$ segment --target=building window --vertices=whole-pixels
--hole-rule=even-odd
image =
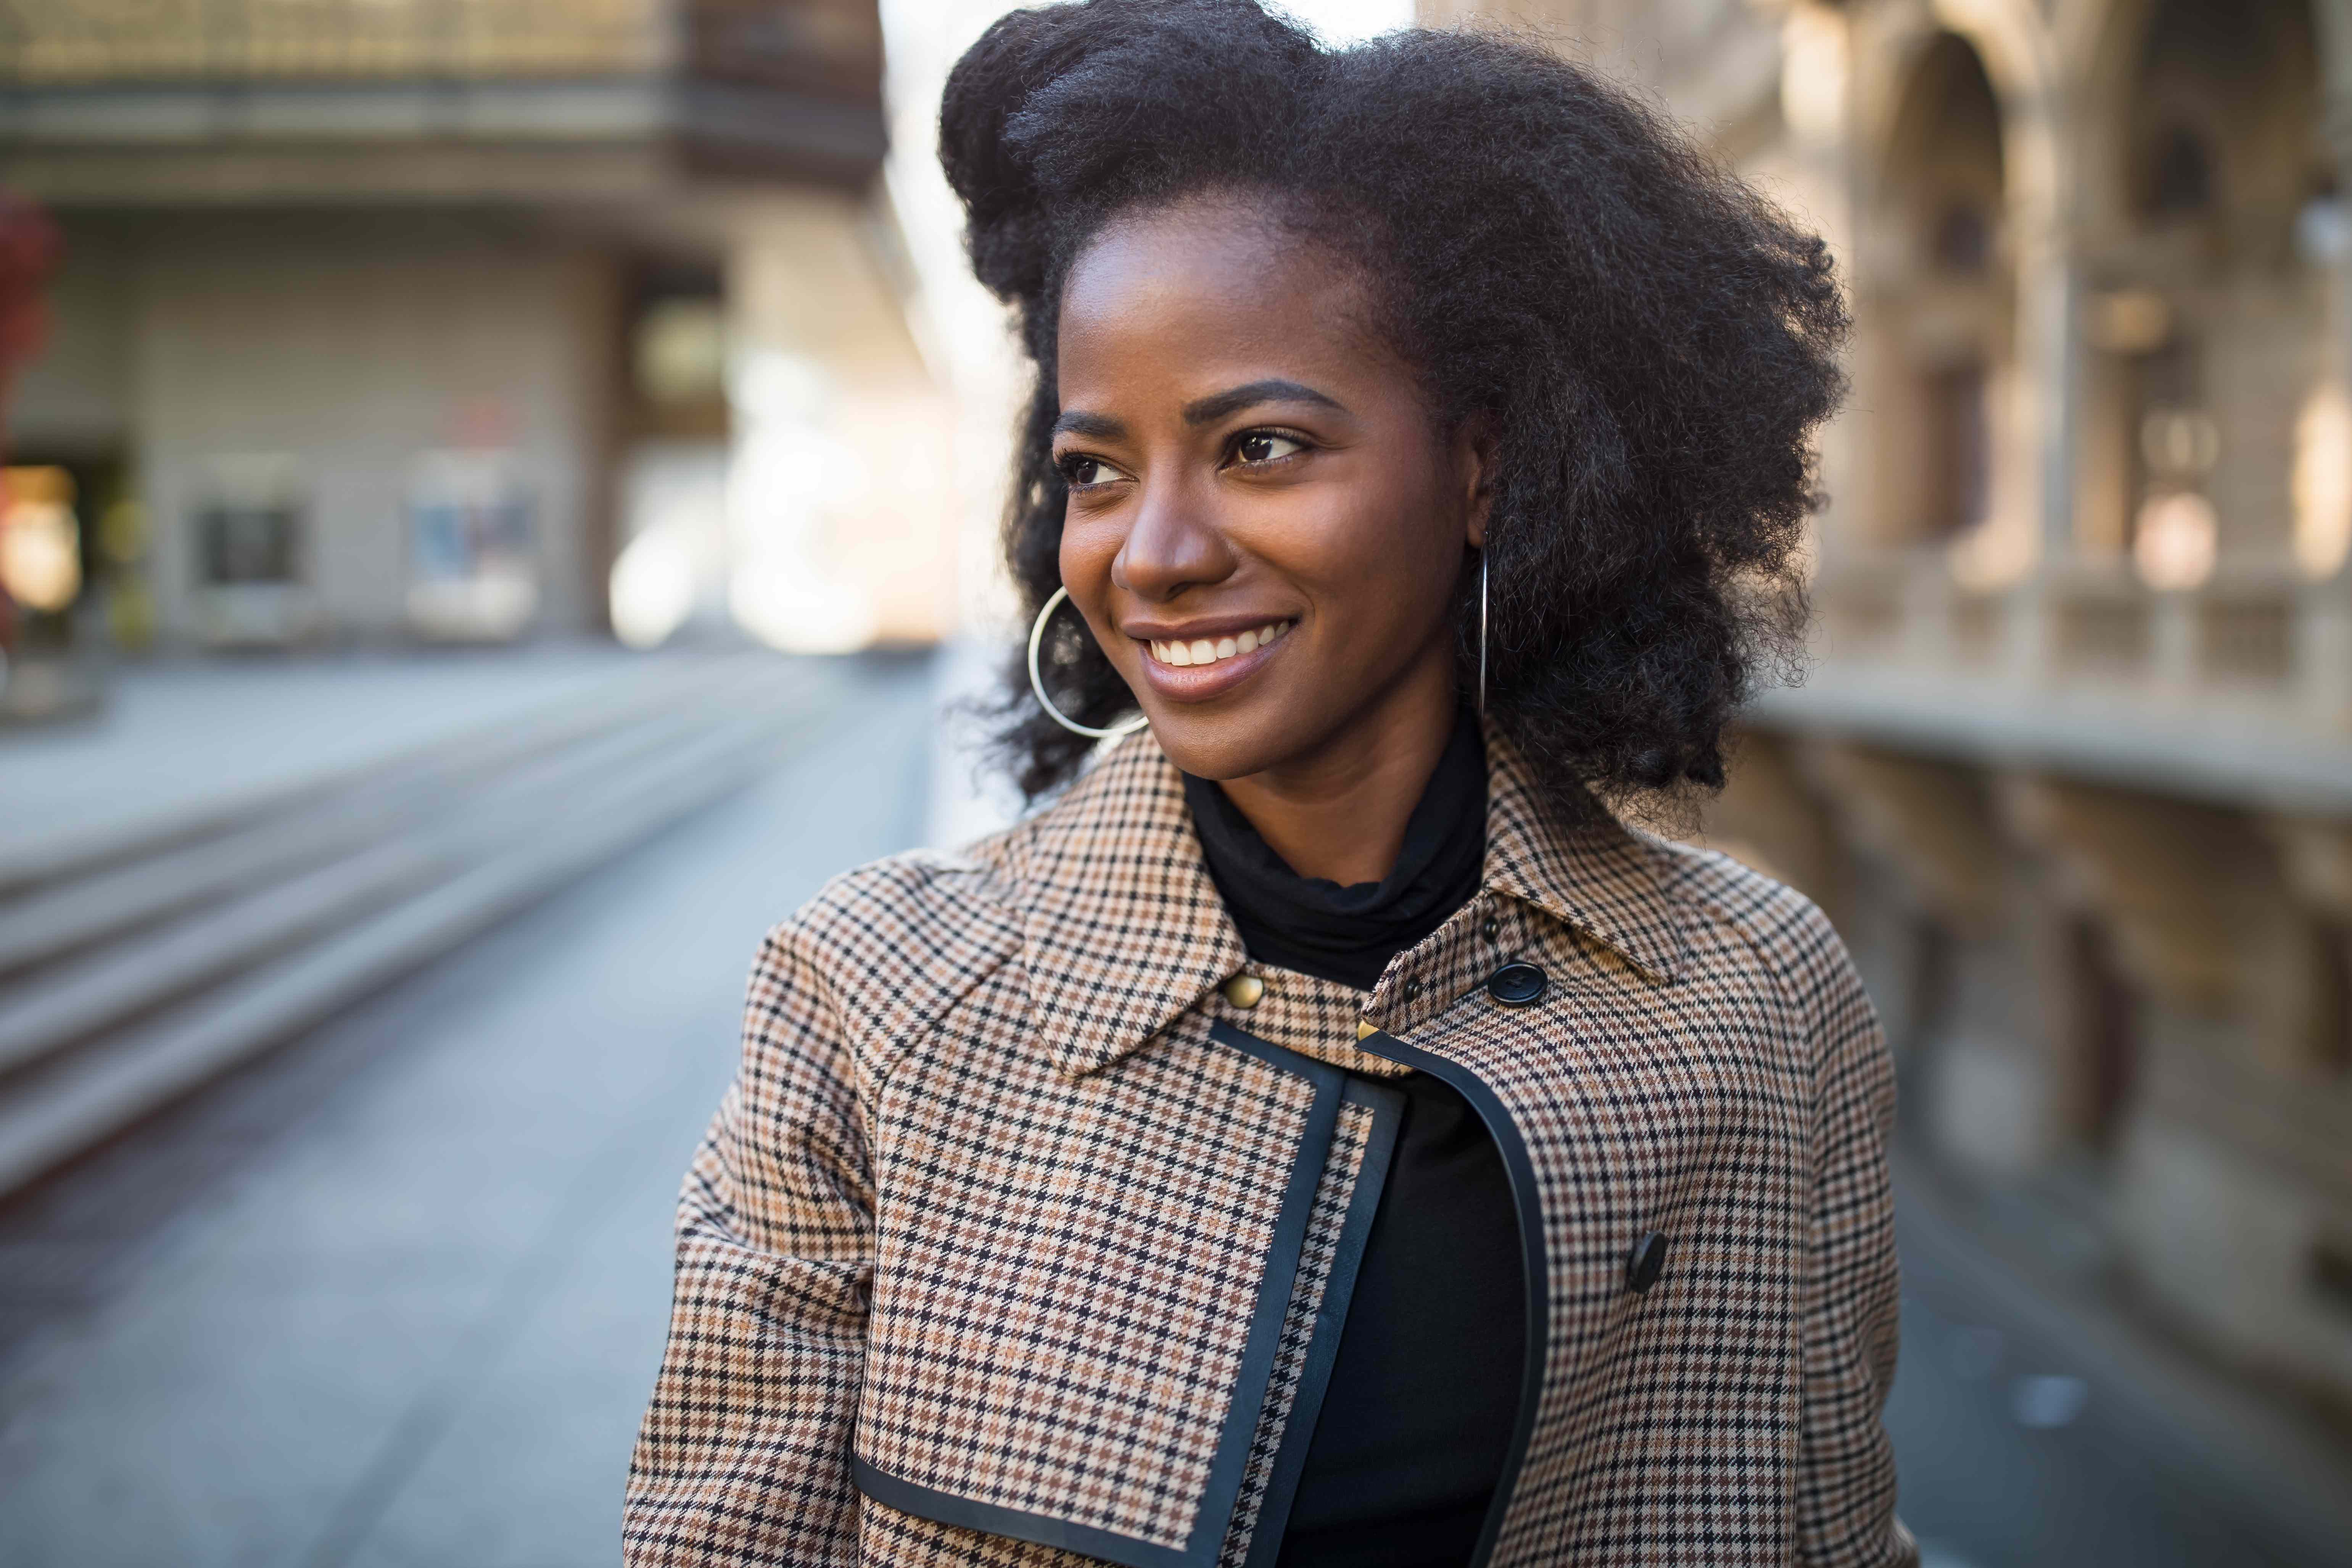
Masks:
[[[2205,138],[2193,127],[2176,121],[2158,131],[2148,162],[2144,204],[2147,216],[2158,219],[2189,218],[2206,213],[2214,204],[2213,158]]]
[[[1991,226],[1984,211],[1972,202],[1957,202],[1947,206],[1933,225],[1929,251],[1937,268],[1948,272],[1970,276],[1981,274],[1990,259],[1991,247]]]
[[[2352,922],[2339,917],[2323,916],[2313,922],[2315,979],[2312,1041],[2314,1064],[2324,1077],[2339,1079],[2352,1074]]]
[[[2352,1318],[2352,1244],[2341,1240],[2323,1239],[2313,1246],[2311,1252],[2311,1281],[2315,1293],[2337,1312]]]
[[[199,507],[195,521],[199,579],[209,587],[253,584],[289,584],[300,581],[303,524],[300,508],[290,500],[246,501],[215,500]]]
[[[2120,1129],[2137,1074],[2139,1022],[2137,998],[2116,960],[2110,933],[2093,919],[2078,918],[2069,923],[2066,934],[2066,962],[2076,1089],[2076,1131],[2095,1150],[2109,1151]]]
[[[1990,434],[1986,406],[1987,375],[1983,363],[1972,359],[1929,372],[1925,385],[1927,423],[1927,521],[1931,537],[1950,537],[1979,523],[1990,510]]]

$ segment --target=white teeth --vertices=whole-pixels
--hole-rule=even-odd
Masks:
[[[1285,635],[1291,622],[1276,622],[1252,631],[1217,639],[1201,638],[1185,641],[1153,641],[1148,644],[1151,656],[1159,661],[1179,668],[1210,664],[1270,646]]]

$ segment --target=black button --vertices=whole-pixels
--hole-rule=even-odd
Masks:
[[[1407,979],[1403,988],[1404,996],[1409,1000],[1418,998],[1423,988],[1423,981],[1417,977]]]
[[[1548,989],[1548,978],[1539,968],[1523,962],[1511,962],[1497,969],[1486,983],[1490,994],[1496,1002],[1512,1006],[1528,1005],[1540,999]]]
[[[1643,1234],[1634,1244],[1627,1258],[1626,1274],[1628,1288],[1636,1294],[1645,1294],[1659,1278],[1663,1270],[1668,1247],[1668,1238],[1662,1233],[1652,1231]]]
[[[1499,940],[1501,926],[1499,920],[1491,916],[1485,920],[1481,927],[1481,933],[1487,940],[1491,942]]]

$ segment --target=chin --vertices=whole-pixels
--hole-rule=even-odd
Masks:
[[[1152,715],[1152,734],[1163,752],[1179,769],[1194,776],[1220,782],[1248,776],[1276,765],[1296,750],[1296,727],[1254,715],[1217,715],[1179,712],[1171,716]]]

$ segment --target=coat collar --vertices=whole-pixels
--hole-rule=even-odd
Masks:
[[[1058,1067],[1075,1076],[1106,1067],[1141,1046],[1244,967],[1247,955],[1207,868],[1176,770],[1147,731],[1123,741],[1008,845],[1007,865],[1022,929],[1031,1003]],[[1599,808],[1573,826],[1558,826],[1517,747],[1489,721],[1486,731],[1489,773],[1487,841],[1482,881],[1485,893],[1517,900],[1589,934],[1656,980],[1672,980],[1682,952],[1679,921],[1656,872],[1654,849]]]

